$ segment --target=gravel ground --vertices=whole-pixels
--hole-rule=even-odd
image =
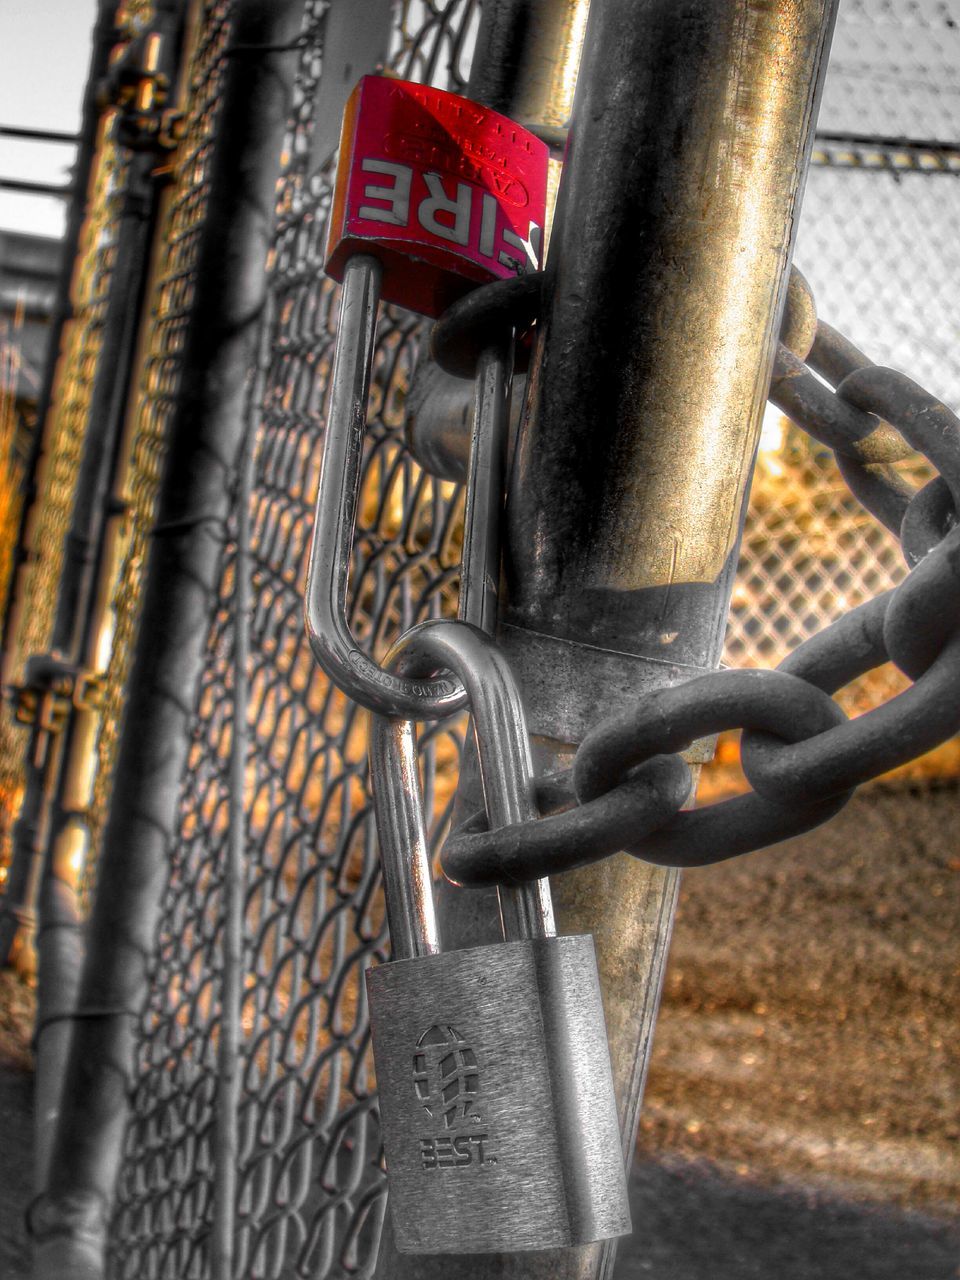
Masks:
[[[649,1156],[666,1151],[711,1159],[737,1173],[772,1182],[782,1177],[866,1199],[950,1214],[960,1194],[960,1071],[956,1031],[960,1018],[960,795],[956,789],[886,792],[877,788],[857,797],[830,825],[772,850],[685,874],[642,1122],[641,1149]]]
[[[960,909],[960,795],[957,790],[873,789],[858,796],[831,825],[780,848],[685,875],[641,1127],[638,1162],[632,1181],[635,1234],[621,1249],[618,1280],[955,1280],[960,1274],[960,1232],[956,1215],[960,1189],[960,1069],[957,1052]],[[30,1194],[30,990],[9,974],[0,976],[0,1280],[25,1280],[28,1274],[21,1222]]]

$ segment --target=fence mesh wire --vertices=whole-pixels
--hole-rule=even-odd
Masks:
[[[954,232],[960,210],[960,6],[950,0],[842,0],[818,125],[819,141],[807,183],[795,257],[813,287],[820,315],[848,336],[877,362],[901,369],[954,407],[960,404],[960,359],[956,342],[960,320],[956,284],[960,274],[960,245]],[[774,665],[803,640],[842,613],[901,580],[907,571],[896,540],[864,513],[847,490],[829,453],[770,416],[762,444],[729,625],[725,661],[732,665]],[[889,667],[852,685],[840,698],[848,712],[861,711],[905,687],[906,681]],[[929,474],[917,460],[909,467],[918,482]]]
[[[319,269],[330,175],[308,173],[312,105],[321,73],[324,2],[310,0],[271,264],[272,332],[252,505],[253,615],[247,797],[246,971],[237,1274],[246,1277],[341,1277],[371,1273],[384,1207],[380,1141],[361,971],[387,947],[366,778],[364,717],[317,672],[302,635],[301,600],[336,320],[336,294]],[[809,184],[797,255],[826,316],[878,359],[896,363],[950,401],[959,398],[949,282],[956,278],[956,177],[950,161],[919,168],[915,150],[883,148],[876,139],[909,135],[945,149],[956,136],[956,17],[951,4],[844,0],[820,128],[863,137],[821,150]],[[112,1277],[199,1279],[208,1275],[222,874],[229,776],[233,563],[226,555],[182,795],[182,832],[175,848],[139,1040],[136,1083],[111,1238]],[[833,616],[902,577],[899,551],[847,495],[828,457],[773,421],[755,484],[728,642],[728,662],[770,664]],[[351,592],[351,621],[359,641],[380,655],[401,629],[424,617],[453,612],[462,517],[460,493],[420,472],[404,448],[401,418],[420,333],[415,320],[388,309],[381,318]],[[228,10],[223,0],[200,7],[192,58],[189,141],[181,153],[155,288],[159,302],[141,380],[132,518],[116,599],[116,623],[100,769],[99,813],[105,813],[115,732],[136,618],[136,598],[163,434],[176,392],[178,342],[187,315]],[[477,0],[410,0],[396,5],[391,65],[402,75],[462,90],[478,11]],[[427,753],[427,794],[439,831],[456,777],[457,734],[442,726]]]
[[[387,943],[366,774],[366,717],[318,672],[302,632],[302,596],[334,335],[337,293],[320,270],[330,174],[306,174],[324,5],[310,3],[305,21],[312,40],[301,62],[287,173],[281,185],[271,280],[273,329],[252,502],[253,591],[247,792],[249,862],[245,920],[247,955],[237,1274],[253,1277],[369,1275],[375,1259],[384,1206],[382,1158],[362,972],[372,959],[385,959]],[[184,834],[175,851],[140,1048],[139,1073],[113,1232],[113,1276],[188,1277],[206,1275],[217,1027],[216,982],[229,763],[233,562],[228,556],[210,637],[182,806]],[[404,397],[417,352],[420,325],[410,315],[388,309],[381,319],[372,389],[358,533],[352,568],[351,624],[360,642],[380,654],[402,630],[421,618],[454,612],[463,504],[456,488],[423,474],[405,451],[402,432]],[[405,4],[397,9],[391,66],[404,76],[462,90],[476,4]],[[442,749],[426,751],[428,794],[443,808],[456,779],[457,740],[441,731],[433,736]]]

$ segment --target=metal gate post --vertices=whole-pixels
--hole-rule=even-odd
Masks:
[[[591,11],[548,268],[548,297],[508,502],[503,639],[515,660],[547,767],[559,763],[591,724],[648,688],[680,681],[719,664],[752,467],[766,398],[801,193],[837,0],[642,0],[601,0]],[[554,880],[554,903],[562,932],[592,931],[596,938],[626,1158],[631,1159],[678,887],[678,875],[620,856]],[[528,1276],[585,1277],[613,1274],[615,1244],[531,1267]]]
[[[90,407],[90,437],[81,468],[77,502],[54,625],[54,653],[69,654],[76,669],[73,700],[63,730],[58,767],[53,773],[52,799],[43,823],[46,838],[39,849],[36,943],[38,984],[34,1053],[36,1058],[34,1176],[38,1191],[45,1186],[52,1138],[57,1119],[59,1094],[72,1031],[72,1017],[83,959],[82,914],[77,884],[88,849],[87,818],[95,776],[99,724],[98,695],[103,682],[97,669],[103,629],[110,614],[113,558],[108,552],[123,512],[117,480],[125,462],[122,429],[129,398],[148,276],[159,185],[153,173],[159,155],[152,150],[132,157],[119,227],[117,259],[111,283],[111,312],[117,311],[118,341],[104,344],[97,386]],[[180,0],[174,0],[165,13],[170,54],[179,44]]]
[[[15,828],[13,870],[27,869],[17,882],[27,890],[22,897],[20,944],[24,944],[36,902],[37,1010],[33,1049],[36,1057],[34,1179],[38,1191],[44,1187],[83,954],[77,867],[70,864],[74,854],[86,851],[85,813],[93,780],[98,724],[96,705],[98,651],[105,618],[109,611],[110,558],[106,553],[110,527],[117,519],[115,474],[123,465],[122,429],[128,400],[147,278],[158,191],[155,169],[164,146],[159,140],[159,112],[138,114],[139,94],[120,107],[124,134],[131,147],[119,212],[110,290],[69,532],[66,539],[49,655],[31,664],[60,686],[56,733],[47,732],[43,766],[29,769],[23,815]],[[141,69],[145,75],[176,79],[183,0],[166,0],[156,5],[150,29],[157,65]],[[31,729],[35,743],[45,731],[40,723]]]
[[[0,965],[33,945],[33,929],[47,852],[54,834],[50,805],[60,786],[63,761],[72,751],[74,717],[83,713],[95,665],[95,643],[87,640],[98,578],[102,570],[103,531],[107,523],[110,492],[126,405],[148,266],[158,184],[153,174],[162,151],[158,133],[141,128],[146,121],[159,122],[160,112],[139,114],[136,98],[120,105],[120,119],[130,151],[116,223],[116,238],[103,333],[87,415],[82,457],[76,479],[69,530],[65,538],[49,654],[28,656],[24,689],[14,691],[21,718],[33,707],[54,710],[52,727],[34,715],[22,812],[15,826],[7,894],[0,904]],[[183,0],[168,0],[156,5],[150,32],[156,38],[157,67],[136,69],[144,76],[157,75],[169,80],[175,74]],[[67,1007],[59,980],[45,990],[56,993],[57,1008]],[[37,1003],[40,1025],[44,1019],[42,990]],[[65,972],[73,974],[77,966],[69,964]]]
[[[179,813],[179,792],[190,744],[189,727],[219,569],[245,418],[243,406],[265,295],[265,266],[284,136],[289,114],[303,0],[237,0],[218,133],[179,402],[170,435],[107,826],[104,834],[72,1045],[66,1071],[47,1187],[33,1216],[36,1273],[47,1279],[101,1280],[106,1229],[122,1147],[137,1017],[147,991],[147,968]]]
[[[126,389],[124,370],[129,364],[132,330],[138,317],[129,304],[145,271],[149,173],[155,161],[148,154],[131,157],[117,230],[109,300],[86,427],[83,455],[76,483],[69,533],[66,537],[49,656],[27,655],[24,689],[14,690],[19,720],[42,708],[56,713],[47,724],[35,713],[31,722],[22,810],[14,827],[7,889],[0,904],[0,964],[7,964],[33,946],[36,904],[43,854],[49,838],[49,800],[56,788],[64,736],[70,716],[73,678],[67,668],[78,663],[77,646],[92,575],[97,569],[98,530],[102,515],[105,481],[113,456]],[[29,547],[21,545],[4,632],[12,646],[17,620],[16,598],[23,591],[17,575],[29,571]],[[104,44],[117,42],[117,32],[102,10],[96,29],[91,75],[107,66]],[[84,120],[86,170],[82,179],[89,183],[92,149],[100,113],[99,107]],[[44,388],[44,421],[49,410],[54,360],[49,352]],[[31,466],[33,486],[45,443],[42,430],[37,434]],[[85,210],[88,192],[76,192],[71,217]],[[25,510],[20,537],[29,543],[30,510]],[[68,309],[74,262],[65,266]],[[65,317],[62,313],[54,318],[57,339]],[[76,250],[78,234],[65,245],[65,251]],[[9,666],[14,654],[7,649],[3,666]]]
[[[26,468],[26,486],[13,566],[0,629],[0,687],[5,688],[10,680],[11,669],[19,655],[14,651],[22,609],[24,581],[36,550],[32,539],[34,506],[39,488],[38,475],[44,453],[46,424],[52,401],[65,326],[73,314],[71,291],[75,262],[89,198],[89,186],[102,114],[100,91],[117,38],[115,20],[117,0],[99,0],[91,41],[91,51],[81,113],[81,126],[71,179],[72,192],[68,209],[56,290],[56,303],[51,319],[37,410],[37,427]],[[4,947],[0,943],[0,963],[5,959]]]
[[[95,576],[104,571],[103,544],[109,517],[108,502],[127,397],[147,271],[155,186],[149,174],[156,162],[154,155],[137,155],[132,162],[120,220],[117,259],[111,284],[111,301],[98,381],[90,408],[90,429],[79,478],[78,491],[54,625],[53,652],[74,666],[73,694],[58,744],[56,768],[50,768],[52,797],[34,835],[40,837],[31,852],[35,862],[37,915],[36,945],[38,970],[37,1021],[34,1045],[37,1062],[35,1176],[42,1187],[63,1064],[82,955],[76,870],[70,869],[70,854],[61,848],[63,828],[76,811],[77,785],[92,766],[96,742],[96,668],[99,631]]]
[[[565,763],[587,728],[628,699],[718,666],[802,186],[837,0],[594,0],[589,16],[566,163],[548,259],[546,300],[508,498],[500,636],[518,671],[544,770]],[[631,1158],[678,886],[678,875],[619,855],[599,865],[552,879],[560,930],[595,934],[626,1157]],[[457,1259],[457,1273],[466,1278],[514,1277],[589,1280],[614,1273],[614,1245],[547,1254]],[[418,1259],[414,1272],[424,1280],[447,1273],[450,1261]]]

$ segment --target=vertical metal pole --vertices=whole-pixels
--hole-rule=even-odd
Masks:
[[[159,153],[150,146],[130,156],[116,234],[116,250],[97,376],[89,407],[89,424],[65,554],[52,635],[53,654],[77,665],[72,706],[48,766],[45,801],[34,834],[31,881],[36,884],[38,981],[36,1031],[34,1182],[38,1193],[45,1187],[52,1141],[58,1118],[59,1096],[70,1044],[83,951],[78,881],[87,846],[86,815],[93,786],[99,719],[84,681],[97,670],[101,633],[110,605],[108,584],[112,576],[112,558],[107,552],[116,518],[117,479],[124,467],[123,430],[140,330],[158,198],[158,185],[153,173]],[[160,37],[164,73],[174,79],[180,47],[182,0],[164,0],[154,11],[152,31]],[[33,804],[28,790],[26,809]]]
[[[64,555],[50,644],[53,656],[69,663],[79,663],[94,578],[99,567],[99,547],[116,448],[122,422],[139,319],[138,301],[146,274],[155,186],[149,175],[157,160],[150,153],[132,156],[117,229],[116,251],[96,378],[90,402],[88,425]],[[48,808],[39,802],[39,794],[48,782],[33,769],[27,781],[21,816],[14,827],[12,856],[7,892],[0,908],[0,963],[6,963],[14,950],[28,941],[17,933],[32,934],[32,921],[50,829]],[[47,747],[44,774],[56,772],[63,745],[51,742]],[[37,741],[46,732],[36,724],[31,731],[35,743],[30,755],[41,753]]]
[[[467,95],[498,111],[503,112],[553,143],[562,146],[563,135],[571,115],[590,0],[484,0]]]
[[[154,156],[133,156],[129,187],[120,219],[116,273],[111,284],[110,312],[116,312],[117,341],[103,343],[100,374],[91,403],[90,439],[83,459],[78,496],[54,627],[54,650],[74,658],[82,672],[95,671],[105,603],[97,579],[111,568],[104,555],[114,475],[120,465],[119,446],[142,310],[155,208]],[[86,852],[86,806],[90,800],[99,718],[91,706],[75,699],[61,737],[58,768],[51,769],[51,798],[45,805],[35,852],[37,882],[37,997],[35,1111],[35,1184],[44,1189],[58,1106],[83,955],[77,885],[80,862]]]
[[[170,845],[176,839],[180,788],[189,750],[191,720],[209,626],[244,425],[245,388],[265,300],[265,268],[281,154],[291,104],[303,0],[239,0],[234,9],[227,67],[179,399],[170,434],[114,782],[113,798],[98,865],[98,880],[79,995],[79,1008],[92,1014],[77,1021],[65,1078],[47,1188],[34,1213],[35,1269],[48,1280],[101,1280],[108,1221],[128,1111],[136,1019],[143,1002]]]
[[[153,175],[160,151],[152,137],[129,155],[117,221],[108,299],[68,532],[65,541],[50,645],[52,656],[69,664],[84,666],[98,577],[102,571],[103,534],[108,521],[111,489],[118,461],[118,451],[140,321],[157,197],[157,183]],[[62,762],[77,749],[70,746],[73,712],[71,708],[60,735],[41,746],[39,739],[49,736],[40,724],[33,727],[31,757],[46,756],[44,772],[29,769],[20,819],[15,824],[7,893],[0,907],[0,964],[32,944],[32,925],[48,847],[56,835],[48,798],[59,791]],[[159,38],[160,70],[170,80],[175,75],[184,0],[165,0],[156,4],[150,30]],[[95,57],[90,73],[100,71],[103,17],[95,30]],[[38,1016],[43,1020],[42,999],[38,1001]],[[74,964],[66,966],[72,976],[77,971]],[[117,38],[112,25],[105,29]],[[56,996],[62,1006],[65,993]]]
[[[68,210],[56,296],[56,309],[52,315],[37,413],[37,428],[27,465],[27,489],[20,523],[14,567],[2,622],[2,664],[0,668],[0,687],[9,684],[12,664],[17,655],[14,650],[21,610],[25,574],[29,573],[31,556],[36,552],[31,540],[33,504],[38,493],[38,472],[44,456],[45,434],[57,369],[64,326],[72,317],[71,289],[79,238],[87,210],[90,180],[102,112],[100,97],[101,84],[108,67],[110,54],[118,39],[115,21],[118,0],[100,0],[92,36],[91,53],[82,107],[79,143],[73,167],[73,192]]]
[[[51,641],[52,656],[82,666],[82,640],[105,516],[106,492],[120,428],[139,313],[138,299],[145,274],[152,206],[152,184],[148,179],[154,160],[139,155],[132,161],[123,208],[118,221],[116,259],[95,388],[91,399],[87,437],[78,478],[70,530],[67,535]],[[40,768],[34,762],[28,771],[21,813],[14,827],[12,855],[7,892],[0,906],[0,964],[34,946],[34,926],[47,849],[53,836],[51,804],[58,789],[63,757],[68,753],[74,715],[72,706],[61,729],[54,735],[40,722],[31,726],[30,760],[44,760]]]
[[[802,188],[837,0],[804,0],[788,5],[741,0],[606,0],[591,11],[548,268],[547,302],[508,502],[503,639],[517,663],[547,764],[556,764],[587,727],[624,698],[718,665]],[[596,938],[626,1158],[631,1158],[678,886],[678,876],[622,856],[554,880],[554,901],[562,931],[591,930]],[[528,1276],[579,1277],[613,1274],[614,1243],[529,1269]]]
[[[568,152],[548,260],[546,301],[508,497],[500,635],[518,672],[544,769],[564,763],[586,729],[623,700],[718,665],[749,482],[774,351],[774,342],[836,0],[597,0],[590,10]],[[595,934],[626,1158],[632,1150],[678,886],[678,876],[620,854],[597,866],[552,879],[560,931]],[[510,1277],[592,1280],[613,1275],[615,1244],[556,1253],[456,1260],[457,1274],[471,1280]],[[429,1280],[449,1272],[451,1259],[418,1259],[393,1271]],[[447,939],[477,934],[474,921],[458,931],[455,906]]]
[[[476,372],[473,426],[471,434],[465,507],[458,612],[458,618],[492,634],[496,626],[499,590],[502,515],[510,415],[510,388],[507,374],[514,361],[513,337],[480,353]]]
[[[483,6],[467,92],[470,97],[518,121],[548,141],[555,156],[560,153],[572,110],[590,0],[491,0]],[[500,585],[499,563],[503,533],[501,513],[502,499],[493,490],[504,478],[509,428],[504,391],[492,351],[480,356],[475,382],[473,427],[470,445],[469,485],[465,506],[461,591],[458,616],[492,631],[497,625]],[[434,888],[441,936],[446,947],[476,945],[499,940],[501,915],[497,889],[459,891],[441,879]],[[454,822],[458,822],[483,804],[473,732],[467,731]],[[552,158],[545,235],[549,238],[559,163]],[[478,558],[489,564],[478,581],[470,566]]]

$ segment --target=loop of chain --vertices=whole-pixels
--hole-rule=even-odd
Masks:
[[[593,800],[578,805],[569,794],[564,798],[569,807],[531,822],[514,824],[489,832],[483,812],[472,816],[447,839],[440,858],[445,876],[454,883],[471,885],[500,883],[519,884],[599,861],[663,826],[689,799],[692,783],[690,772],[679,755],[659,755],[621,777],[619,784]],[[566,778],[553,780],[554,798],[566,790]],[[543,804],[543,792],[538,789],[538,801]]]
[[[562,809],[537,820],[487,832],[480,814],[451,834],[441,855],[445,874],[457,883],[520,883],[598,860],[621,848],[659,866],[700,866],[770,845],[817,826],[838,812],[861,783],[913,759],[960,732],[960,532],[960,418],[904,374],[875,365],[846,338],[819,319],[805,278],[792,272],[770,398],[805,431],[834,450],[840,471],[861,503],[900,538],[911,572],[900,586],[853,610],[798,647],[773,671],[721,671],[657,691],[593,729],[579,746],[571,772],[541,781],[540,810]],[[540,296],[541,276],[478,289],[438,321],[432,344],[447,368],[463,376],[498,325],[532,321]],[[741,766],[754,791],[701,809],[684,810],[692,780],[678,753],[700,736],[742,727]],[[858,676],[891,660],[914,682],[909,690],[850,722],[830,696]],[[931,461],[941,474],[916,492],[891,466],[917,451]]]

